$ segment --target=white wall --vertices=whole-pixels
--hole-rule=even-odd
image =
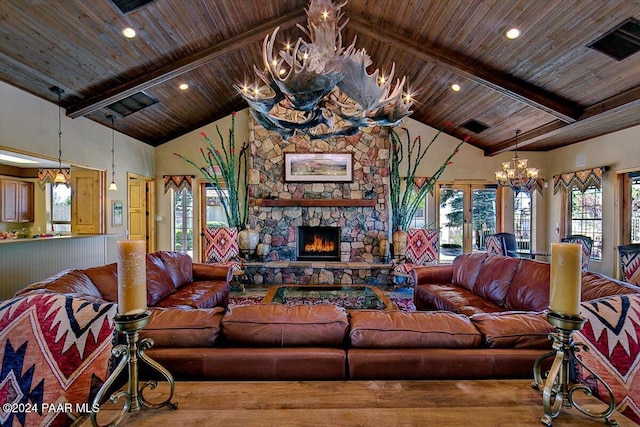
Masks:
[[[43,100],[0,81],[0,147],[17,150],[45,158],[57,160],[58,154],[58,106]],[[62,161],[77,166],[107,171],[107,186],[111,180],[111,128],[99,124],[85,118],[70,119],[62,111]],[[117,234],[119,238],[125,238],[127,218],[124,218],[125,225],[121,227],[111,227],[111,200],[127,201],[127,172],[153,177],[155,173],[155,161],[154,148],[116,131],[115,140],[116,183],[119,189],[115,192],[107,191],[106,209],[107,233]]]
[[[229,142],[229,130],[231,126],[231,115],[225,117],[166,143],[156,148],[156,167],[157,197],[157,215],[163,219],[156,223],[157,237],[157,248],[163,250],[171,250],[172,201],[170,192],[164,193],[163,182],[163,175],[195,175],[199,182],[204,182],[204,176],[191,165],[175,156],[174,153],[178,153],[201,166],[207,166],[201,156],[200,149],[206,147],[206,143],[200,133],[204,131],[214,144],[218,146],[220,140],[216,130],[217,125],[227,147]],[[235,115],[235,142],[237,151],[244,143],[249,141],[249,118],[248,109],[244,109]],[[195,237],[199,235],[201,229],[199,212],[194,212],[194,260],[199,260],[199,239]],[[195,188],[193,193],[194,201],[194,206],[199,206],[199,191]]]

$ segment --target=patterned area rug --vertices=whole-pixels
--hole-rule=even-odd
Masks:
[[[399,311],[416,311],[412,298],[399,298],[391,296],[389,297]],[[263,297],[229,297],[229,306],[251,305],[260,303],[263,301]],[[334,303],[325,298],[321,298],[314,300],[311,298],[305,298],[304,303],[311,304],[329,304]],[[348,308],[355,306],[356,302],[355,301],[351,304],[342,297],[340,301],[336,301],[337,304]]]

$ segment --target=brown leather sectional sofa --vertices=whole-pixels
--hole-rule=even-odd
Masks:
[[[186,254],[177,252],[159,251],[146,255],[147,297],[147,305],[154,310],[173,307],[178,309],[223,307],[227,306],[230,288],[231,272],[226,268],[203,264],[193,263],[191,258]],[[16,296],[31,292],[54,292],[104,300],[110,302],[118,302],[118,286],[117,263],[82,270],[74,269],[65,270],[40,282],[30,285],[18,292]]]
[[[226,307],[229,288],[227,273],[213,270],[208,266],[193,264],[193,283],[175,287],[189,277],[190,258],[176,253],[161,252],[148,255],[148,281],[165,283],[158,276],[164,274],[169,277],[176,290],[166,295],[154,285],[150,322],[140,335],[154,338],[155,346],[145,352],[180,379],[235,380],[452,379],[475,378],[531,378],[534,359],[550,350],[548,335],[552,330],[543,312],[548,304],[549,282],[549,265],[541,262],[481,254],[459,256],[452,264],[414,269],[416,287],[414,297],[418,312],[363,310],[348,310],[332,305],[284,306],[276,303]],[[30,290],[78,293],[105,300],[109,292],[94,272],[75,270],[32,286]],[[583,273],[583,299],[592,299],[611,294],[640,292],[639,288],[593,273]],[[222,289],[211,298],[209,291],[218,288],[209,283],[221,281]],[[149,262],[156,275],[149,276]],[[165,270],[158,269],[158,260],[162,261]],[[194,301],[207,301],[206,308]],[[105,265],[101,273],[113,268]],[[99,289],[99,296],[90,286]]]

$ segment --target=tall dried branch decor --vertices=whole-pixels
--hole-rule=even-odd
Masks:
[[[397,128],[391,129],[390,172],[390,190],[392,213],[392,230],[407,231],[414,214],[427,192],[431,192],[435,184],[460,148],[463,143],[468,141],[468,136],[456,146],[453,151],[439,168],[422,186],[418,186],[415,179],[418,168],[425,157],[428,151],[444,128],[451,125],[448,121],[436,134],[429,143],[423,147],[421,136],[416,137],[412,142],[407,128]],[[405,176],[401,177],[400,172],[400,166],[405,158],[405,144],[406,148],[406,168]],[[406,137],[406,143],[403,143],[401,136],[396,130],[397,129]]]
[[[235,112],[233,112],[231,128],[229,129],[228,148],[217,125],[216,129],[220,142],[222,152],[214,145],[205,132],[200,133],[207,145],[200,148],[201,155],[207,166],[203,167],[178,153],[173,153],[200,171],[214,188],[223,206],[229,227],[245,228],[248,215],[248,182],[247,151],[249,146],[245,141],[236,157],[235,124]],[[223,194],[226,189],[228,195]],[[241,194],[244,198],[240,201]]]

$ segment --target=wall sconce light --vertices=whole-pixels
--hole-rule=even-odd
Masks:
[[[111,143],[112,169],[112,180],[109,186],[108,191],[117,191],[117,186],[115,182],[115,157],[114,153],[115,143],[115,115],[108,115],[107,118],[111,120],[112,139]]]

